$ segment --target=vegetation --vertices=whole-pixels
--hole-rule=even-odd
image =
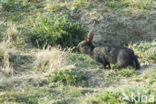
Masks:
[[[87,84],[87,73],[82,72],[84,71],[72,70],[65,69],[61,70],[56,70],[51,74],[47,77],[49,77],[49,81],[50,80],[53,82],[59,82],[64,84],[65,85],[73,85],[78,86],[79,85],[86,86]]]
[[[138,44],[136,44],[130,45],[130,48],[134,49],[136,53],[140,56],[140,60],[144,62],[148,61],[154,63],[155,63],[156,59],[156,47],[155,49],[156,42],[154,41],[152,42],[142,42]]]
[[[88,29],[93,27],[89,24],[93,22],[95,27],[98,25],[99,14],[106,12],[110,13],[114,12],[121,13],[125,12],[129,14],[129,11],[133,15],[137,15],[140,13],[149,12],[156,9],[156,0],[64,0],[66,1],[58,0],[0,0],[0,104],[74,104],[140,104],[144,103],[155,104],[156,100],[152,98],[155,98],[156,90],[155,91],[156,83],[156,64],[156,42],[153,38],[152,42],[145,41],[129,44],[128,47],[134,50],[135,54],[139,55],[139,60],[141,64],[141,70],[135,70],[130,67],[121,69],[115,65],[111,65],[113,69],[107,70],[103,70],[102,65],[96,62],[86,55],[74,52],[72,47],[77,45],[82,40]],[[82,17],[86,22],[81,23],[80,17]],[[122,99],[127,95],[128,99]],[[86,16],[88,20],[85,20],[84,16]],[[132,95],[135,95],[132,99]]]
[[[120,90],[122,89],[115,91],[111,92],[105,91],[101,91],[103,92],[96,93],[89,97],[85,100],[84,99],[84,104],[96,104],[94,103],[98,104],[102,104],[115,103],[121,103],[121,102],[125,104],[130,104],[134,103],[139,104],[146,103],[150,103],[154,104],[155,102],[154,98],[155,92],[155,90],[149,89],[146,88],[148,87],[140,87],[139,89],[135,87],[133,88],[127,88],[126,90],[126,88],[123,90],[124,89]],[[121,96],[125,97],[124,94],[127,96],[127,99],[122,99]]]
[[[75,46],[83,39],[83,35],[86,34],[86,27],[83,25],[77,22],[70,22],[67,18],[67,17],[59,15],[55,15],[57,16],[42,17],[37,19],[36,22],[33,27],[30,34],[29,35],[31,39],[33,44],[37,46],[37,45],[41,47],[49,45],[58,45],[58,44],[62,46],[63,47]]]

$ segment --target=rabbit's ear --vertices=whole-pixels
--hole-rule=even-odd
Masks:
[[[86,36],[84,36],[85,41],[88,42],[89,42],[89,38]]]
[[[87,36],[89,39],[90,42],[92,40],[94,36],[94,31],[92,30],[94,29],[90,30]]]

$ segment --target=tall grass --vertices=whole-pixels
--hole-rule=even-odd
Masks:
[[[14,61],[18,61],[14,59],[11,59],[16,57],[13,57],[16,52],[16,50],[17,48],[22,46],[23,47],[22,43],[23,44],[24,43],[23,39],[19,36],[20,34],[20,33],[17,28],[16,24],[10,23],[6,24],[8,25],[8,28],[4,34],[3,32],[3,40],[0,44],[0,62],[1,60],[0,68],[1,66],[0,70],[8,74],[13,74],[15,70],[14,66],[15,68],[16,66],[16,62],[11,62],[11,60]],[[15,64],[13,67],[13,63]]]
[[[67,64],[66,58],[68,54],[68,52],[62,51],[58,48],[56,47],[48,47],[48,48],[40,50],[36,55],[36,60],[34,62],[35,69],[39,70],[40,71],[52,71],[54,69],[59,69],[68,65]]]
[[[10,58],[11,54],[13,51],[14,50],[10,47],[13,43],[14,42],[18,42],[16,41],[18,37],[18,35],[17,37],[18,31],[15,24],[10,23],[9,25],[10,25],[6,32],[6,34],[2,34],[5,36],[3,36],[3,40],[0,44],[0,57],[1,63],[0,68],[1,66],[0,70],[8,74],[12,74],[14,73],[14,69],[10,62]]]
[[[10,61],[10,49],[8,47],[6,42],[2,42],[1,44],[0,42],[0,62],[1,60],[0,70],[7,74],[13,74],[14,72],[14,68],[11,66]]]

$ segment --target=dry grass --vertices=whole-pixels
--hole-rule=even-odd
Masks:
[[[4,34],[4,39],[0,44],[0,59],[1,63],[0,66],[0,70],[7,74],[9,74],[13,75],[14,71],[14,68],[11,66],[10,61],[10,56],[13,51],[13,49],[9,46],[11,46],[16,42],[17,42],[18,37],[18,33],[19,33],[15,24],[9,23],[9,25],[8,23],[9,27],[6,32],[6,34]]]
[[[7,74],[13,74],[14,70],[12,66],[11,67],[9,59],[10,57],[10,49],[8,47],[6,42],[2,42],[1,44],[0,42],[0,62],[1,60],[0,70]]]
[[[36,54],[36,59],[34,63],[35,69],[40,70],[48,70],[52,71],[54,69],[59,69],[64,67],[67,66],[67,62],[66,59],[68,52],[62,51],[58,48],[56,47],[49,47],[40,51]]]
[[[12,22],[8,23],[8,25],[9,27],[4,35],[4,39],[3,39],[6,43],[7,41],[8,46],[11,47],[22,47],[26,45],[24,42],[24,40],[21,36],[21,32],[16,28],[18,28],[16,24],[14,24]]]
[[[5,37],[5,39],[8,43],[14,40],[15,37],[16,39],[18,32],[17,28],[15,24],[10,23],[9,25],[10,25],[6,32]]]

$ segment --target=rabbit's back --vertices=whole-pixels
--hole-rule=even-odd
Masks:
[[[97,46],[93,51],[94,59],[97,61],[104,63],[108,63],[117,64],[121,66],[128,66],[126,65],[130,64],[131,61],[134,55],[133,49],[132,51],[131,49],[119,46],[111,45],[104,45],[102,46]]]

